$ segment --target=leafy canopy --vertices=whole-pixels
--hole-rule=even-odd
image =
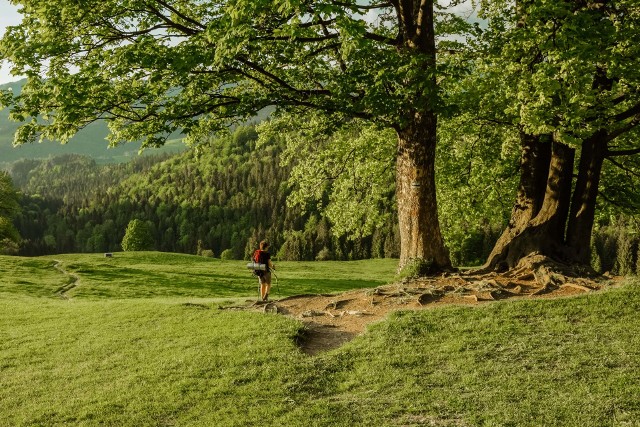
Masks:
[[[469,74],[470,80],[463,84],[472,91],[467,100],[475,102],[478,115],[485,119],[516,125],[528,134],[553,134],[557,140],[575,146],[598,131],[607,128],[610,141],[630,131],[637,131],[636,125],[640,122],[640,46],[636,42],[640,20],[640,9],[636,0],[540,1],[528,1],[515,2],[497,0],[486,2],[482,12],[489,25],[477,42],[475,49],[483,53],[474,64],[474,72]],[[630,141],[619,139],[617,143],[627,146]]]
[[[152,233],[152,229],[149,223],[143,221],[138,219],[135,219],[130,221],[125,232],[122,243],[122,249],[125,251],[139,251],[152,250],[154,247],[154,242]]]
[[[363,4],[352,0],[297,1],[293,0],[153,0],[60,0],[45,2],[37,0],[14,0],[24,17],[20,26],[10,27],[0,43],[0,56],[11,63],[13,74],[27,74],[29,80],[19,97],[5,92],[0,103],[12,107],[12,118],[26,122],[15,135],[15,144],[45,139],[67,140],[78,130],[99,119],[109,121],[112,144],[144,138],[145,146],[162,145],[170,132],[182,129],[190,143],[198,143],[212,132],[223,130],[231,122],[241,121],[271,104],[286,109],[308,109],[377,121],[387,126],[398,127],[411,118],[412,112],[437,107],[439,94],[427,82],[426,74],[437,72],[447,76],[446,69],[429,68],[429,59],[411,46],[410,35],[418,33],[413,23],[402,25],[402,7],[418,7],[415,1],[390,2],[375,0]],[[442,49],[452,49],[462,45],[445,35],[471,30],[466,22],[443,8],[438,9],[436,28]]]
[[[487,19],[488,25],[482,36],[474,40],[475,49],[484,53],[473,63],[474,71],[467,74],[458,95],[458,103],[465,105],[471,119],[480,124],[494,127],[497,123],[513,136],[521,132],[537,135],[548,134],[557,140],[580,150],[583,141],[593,137],[606,148],[598,201],[601,215],[608,216],[619,208],[610,205],[622,206],[625,211],[637,212],[640,205],[640,194],[637,190],[640,177],[640,46],[637,41],[640,24],[640,5],[636,0],[540,1],[525,1],[515,2],[497,0],[483,3],[482,16]]]
[[[333,224],[332,233],[338,236],[346,235],[352,239],[370,235],[389,220],[394,206],[394,174],[395,136],[391,130],[382,130],[374,125],[369,125],[360,120],[353,120],[341,126],[335,126],[335,120],[314,114],[301,117],[285,115],[260,124],[259,133],[262,143],[275,139],[284,140],[286,148],[282,156],[284,165],[293,167],[289,180],[294,188],[287,200],[290,206],[306,207],[316,205]]]

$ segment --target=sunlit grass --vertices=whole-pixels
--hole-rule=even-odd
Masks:
[[[147,253],[117,254],[112,260],[93,255],[68,255],[36,259],[0,257],[0,425],[15,426],[83,425],[146,426],[168,425],[191,426],[391,426],[408,425],[463,426],[640,426],[640,283],[636,278],[620,288],[567,299],[502,301],[478,307],[447,307],[418,312],[401,311],[371,326],[367,333],[341,348],[313,357],[305,356],[294,344],[303,326],[298,320],[276,315],[220,309],[220,296],[244,297],[245,289],[232,285],[234,278],[245,274],[243,262],[224,262],[183,255]],[[315,289],[321,292],[336,290],[326,283],[348,287],[349,280],[378,282],[386,260],[347,264],[279,263],[281,282],[295,291]],[[54,292],[69,279],[53,268],[54,258],[80,276],[80,285],[70,291],[72,299],[62,299]],[[214,286],[221,277],[229,277],[226,288]],[[204,276],[218,274],[211,282]]]
[[[3,274],[0,280],[0,295],[7,293],[48,296],[71,279],[52,267],[60,260],[60,268],[79,277],[78,285],[69,290],[66,295],[73,298],[148,298],[161,297],[230,298],[257,295],[257,280],[246,267],[246,261],[231,261],[180,254],[153,252],[123,252],[114,254],[113,258],[107,258],[102,254],[67,254],[38,258],[0,257],[0,268]],[[278,262],[272,294],[275,298],[305,293],[323,293],[383,285],[393,281],[397,260],[381,259],[346,262]]]

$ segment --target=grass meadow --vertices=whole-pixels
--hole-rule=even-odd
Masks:
[[[242,261],[224,261],[185,255],[150,253],[116,253],[111,259],[89,254],[32,258],[0,257],[0,426],[495,426],[640,426],[640,280],[631,277],[624,285],[595,294],[565,299],[501,301],[476,307],[452,306],[417,312],[399,311],[370,326],[366,333],[341,348],[313,357],[303,354],[294,343],[304,327],[300,321],[283,316],[221,309],[227,304],[257,297],[257,285]],[[395,262],[391,259],[350,262],[277,263],[279,281],[274,298],[295,294],[338,292],[359,287],[372,287],[393,281]],[[58,264],[73,277],[53,268]]]

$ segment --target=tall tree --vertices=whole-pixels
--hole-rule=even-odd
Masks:
[[[154,249],[153,244],[154,246],[152,229],[149,223],[143,221],[138,219],[134,219],[129,222],[122,241],[122,249],[125,251],[142,251]]]
[[[491,85],[485,92],[493,111],[484,110],[485,120],[510,123],[520,137],[522,152],[520,167],[521,173],[517,199],[508,225],[489,258],[485,267],[512,267],[529,254],[538,253],[569,263],[588,264],[591,234],[603,161],[607,158],[640,154],[637,141],[640,118],[640,96],[639,49],[633,41],[638,35],[640,8],[636,2],[623,0],[603,1],[599,0],[543,2],[523,0],[514,3],[497,1],[486,11],[491,19],[487,37],[489,47],[477,74]],[[496,94],[502,99],[502,108],[497,108]],[[574,182],[574,162],[578,172]],[[579,153],[579,161],[575,161],[575,152]]]
[[[432,0],[373,0],[362,4],[354,0],[179,0],[121,0],[57,1],[14,0],[24,17],[21,25],[9,28],[0,44],[1,56],[11,62],[14,73],[27,75],[29,80],[19,97],[4,94],[2,104],[11,106],[13,118],[25,122],[16,133],[16,144],[44,138],[65,140],[91,122],[102,119],[109,121],[112,144],[143,138],[145,146],[162,145],[169,133],[180,129],[191,143],[199,144],[212,132],[224,130],[229,122],[244,120],[270,104],[292,113],[309,109],[335,116],[364,119],[395,130],[397,136],[396,176],[401,245],[401,265],[412,258],[432,259],[439,269],[451,266],[441,235],[437,212],[434,163],[437,119],[439,108],[438,83],[440,74],[436,62],[438,49],[456,43],[443,36],[438,47],[435,32],[462,31],[464,21],[442,9]]]
[[[13,218],[20,213],[19,196],[13,185],[11,178],[6,172],[0,170],[0,253],[16,253],[18,249],[18,244],[20,240],[20,236],[13,223]]]

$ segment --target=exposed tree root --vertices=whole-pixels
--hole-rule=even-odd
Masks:
[[[475,305],[505,299],[528,298],[549,298],[573,296],[601,289],[612,277],[598,276],[588,269],[561,264],[538,254],[523,259],[514,269],[503,273],[470,271],[462,273],[445,273],[438,276],[417,278],[375,288],[354,290],[338,295],[300,295],[267,302],[248,300],[244,308],[267,313],[276,313],[299,318],[307,327],[300,342],[301,349],[309,354],[314,354],[337,347],[362,332],[369,323],[385,316],[388,312],[403,309],[422,309],[444,305],[457,304]],[[226,307],[230,309],[242,309],[242,307]]]

